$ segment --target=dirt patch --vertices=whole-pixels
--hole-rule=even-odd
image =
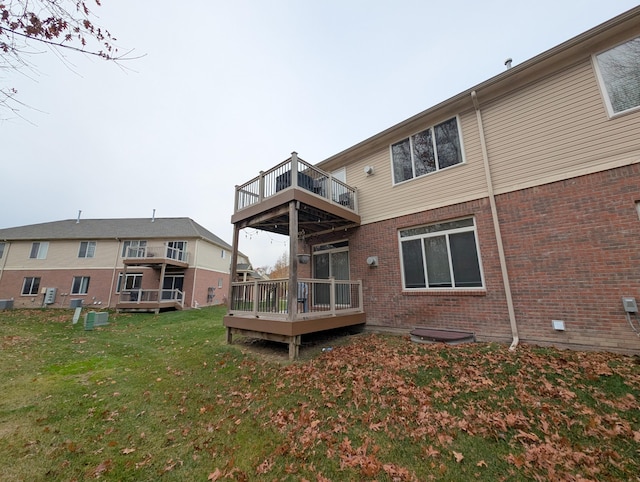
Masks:
[[[350,338],[362,332],[355,327],[347,327],[303,335],[299,353],[299,360],[306,360],[311,359],[326,350],[332,350],[334,347],[343,345],[349,342]],[[266,340],[244,337],[234,338],[234,344],[239,347],[245,352],[255,354],[269,361],[280,363],[289,363],[289,348],[287,344]]]

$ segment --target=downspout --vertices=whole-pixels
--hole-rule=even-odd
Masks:
[[[482,117],[475,89],[471,95],[476,114],[479,131],[486,181],[492,216],[502,276],[510,322],[512,334],[512,341],[509,350],[514,351],[519,342],[519,337],[508,273],[500,227],[491,174],[489,159],[485,139]]]
[[[195,245],[194,254],[192,263],[194,268],[193,284],[192,288],[191,307],[195,307],[196,300],[195,295],[196,297],[197,273],[197,266],[198,250],[200,242],[204,238],[196,239]]]
[[[117,286],[116,283],[116,276],[118,265],[118,261],[120,254],[121,245],[121,241],[119,238],[115,238],[118,244],[117,246],[115,259],[114,264],[110,289],[107,306],[109,308],[111,308],[112,295],[116,290]]]

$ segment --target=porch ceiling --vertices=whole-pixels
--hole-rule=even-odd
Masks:
[[[311,235],[317,233],[343,229],[360,224],[360,215],[350,210],[298,189],[289,189],[281,194],[277,195],[265,202],[239,212],[233,216],[232,222],[242,228],[249,227],[284,235],[289,235],[289,202],[296,201],[298,216],[298,231],[303,235]]]

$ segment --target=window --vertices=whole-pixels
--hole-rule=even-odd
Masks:
[[[2,242],[0,242],[0,243],[0,258],[1,260],[4,254],[5,246],[6,243]]]
[[[221,258],[224,259],[225,257],[225,251],[223,248],[221,251]]]
[[[607,107],[611,115],[620,113],[640,107],[640,36],[623,44],[601,53],[596,56],[596,63],[598,75],[605,94],[604,96]]]
[[[49,242],[33,242],[29,258],[36,259],[46,259],[48,248]]]
[[[218,288],[222,289],[223,287],[223,278],[219,278],[218,283]]]
[[[40,277],[25,277],[24,280],[21,295],[37,295],[39,290],[40,282]]]
[[[171,241],[167,243],[167,253],[166,257],[172,259],[187,262],[187,255],[186,251],[187,241]]]
[[[405,289],[445,288],[475,288],[483,286],[475,229],[475,223],[473,218],[464,219],[403,230],[399,234],[400,240],[403,276],[403,285]]]
[[[81,258],[93,258],[95,254],[96,242],[94,241],[81,241],[80,245],[78,257]]]
[[[135,258],[146,257],[146,251],[147,241],[143,240],[128,240],[123,243],[122,257]]]
[[[142,274],[136,273],[126,274],[125,291],[132,290],[137,290],[141,288],[142,280]],[[118,294],[121,290],[122,280],[122,273],[119,274],[116,291]]]
[[[87,294],[89,285],[90,277],[81,276],[73,277],[73,281],[71,290],[71,294]]]
[[[434,172],[463,162],[463,158],[457,118],[455,117],[442,123],[418,133],[391,146],[391,154],[393,167],[394,183],[398,183]]]

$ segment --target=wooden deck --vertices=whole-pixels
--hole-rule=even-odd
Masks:
[[[289,344],[289,357],[292,361],[298,357],[302,335],[333,329],[363,324],[367,321],[364,311],[358,313],[348,313],[325,317],[311,316],[305,318],[304,314],[300,314],[300,318],[295,321],[284,320],[280,318],[270,318],[266,316],[230,315],[224,316],[223,323],[227,330],[227,342],[232,343],[234,335],[239,335]]]

